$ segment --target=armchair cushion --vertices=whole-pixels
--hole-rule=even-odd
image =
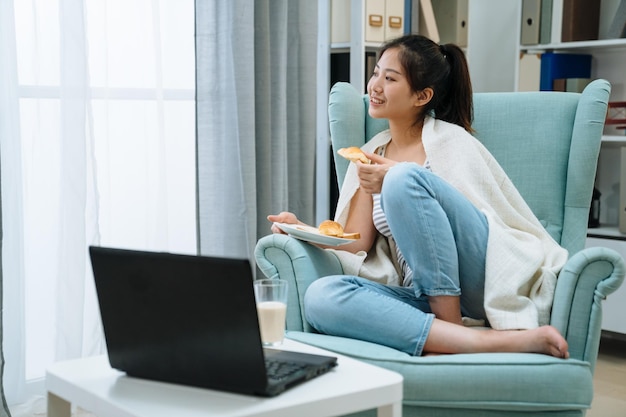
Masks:
[[[444,403],[448,409],[456,409],[463,416],[471,415],[469,410],[480,410],[484,408],[505,411],[545,412],[562,410],[566,408],[586,409],[592,400],[593,376],[589,362],[578,360],[564,361],[547,355],[506,353],[488,354],[467,354],[415,357],[393,349],[363,341],[303,332],[288,332],[289,338],[356,358],[360,360],[398,372],[404,376],[404,405],[425,407],[440,407]],[[408,412],[403,415],[414,415]]]

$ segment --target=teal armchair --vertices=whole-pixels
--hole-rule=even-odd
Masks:
[[[601,334],[602,300],[618,288],[624,279],[625,263],[619,254],[607,248],[584,249],[589,209],[610,89],[609,82],[595,79],[581,94],[545,92],[513,93],[478,93],[474,95],[475,119],[474,123],[475,135],[496,157],[549,233],[569,251],[570,257],[559,276],[550,321],[569,342],[570,359],[565,360],[539,354],[505,353],[466,354],[414,357],[387,347],[361,341],[315,333],[303,316],[303,298],[309,284],[319,277],[343,273],[341,265],[333,253],[284,235],[268,235],[259,240],[255,252],[257,265],[267,277],[287,279],[290,284],[287,325],[288,337],[362,360],[401,373],[404,378],[403,416],[498,416],[583,416],[593,400],[593,377]],[[386,121],[372,119],[367,115],[368,99],[349,84],[339,82],[331,89],[329,106],[330,128],[340,186],[349,163],[335,154],[337,149],[348,146],[361,146],[378,132],[387,127]]]

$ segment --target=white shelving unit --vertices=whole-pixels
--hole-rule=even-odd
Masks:
[[[610,101],[626,101],[626,73],[623,69],[626,65],[626,39],[603,39],[621,0],[601,0],[599,40],[561,42],[561,36],[563,9],[563,0],[553,0],[551,31],[552,42],[548,44],[530,45],[519,45],[519,53],[537,54],[549,51],[558,52],[583,53],[592,55],[591,79],[604,78],[611,82],[612,87]],[[626,181],[626,178],[621,178],[620,159],[620,148],[626,145],[626,138],[612,126],[607,126],[603,137],[596,179],[596,186],[601,193],[600,204],[600,227],[588,229],[587,247],[608,247],[617,251],[626,259],[626,235],[620,232],[618,226],[618,212],[620,208],[619,197],[620,181]],[[622,287],[604,302],[603,330],[626,334],[626,323],[623,319],[626,315],[626,288]],[[516,67],[516,82],[519,78],[519,66]]]

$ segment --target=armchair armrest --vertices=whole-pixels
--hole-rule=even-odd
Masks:
[[[313,245],[282,234],[272,234],[259,239],[255,248],[255,257],[257,265],[264,275],[273,279],[284,279],[288,281],[289,289],[287,315],[287,329],[297,331],[313,331],[312,327],[307,323],[303,315],[303,301],[306,290],[313,281],[324,276],[342,274],[343,270],[337,258],[331,251],[327,251]]]
[[[602,319],[602,313],[601,302],[610,294],[617,290],[623,281],[626,270],[623,258],[615,251],[608,248],[595,247],[585,249],[577,253],[568,260],[558,277],[551,317],[551,324],[557,328],[568,341],[570,357],[588,361],[594,369],[596,362],[601,333]]]

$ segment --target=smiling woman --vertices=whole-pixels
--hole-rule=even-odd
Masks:
[[[0,23],[1,40],[10,39],[11,48],[0,48],[0,74],[14,74],[13,80],[3,76],[3,106],[0,113],[12,116],[11,131],[1,136],[4,243],[3,263],[5,383],[6,400],[12,407],[43,394],[44,369],[53,361],[102,353],[104,346],[86,248],[90,244],[179,252],[195,252],[195,105],[194,0],[80,1],[8,1],[2,1],[1,16],[12,24]]]

